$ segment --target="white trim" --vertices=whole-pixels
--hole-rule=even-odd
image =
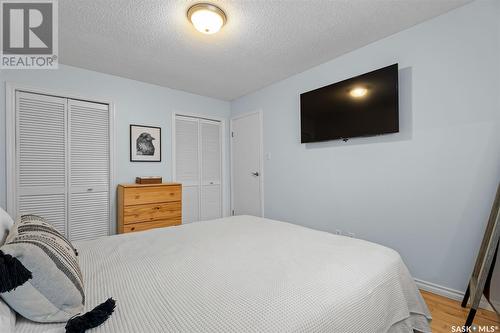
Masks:
[[[6,200],[7,212],[15,219],[17,218],[16,213],[16,202],[15,198],[17,197],[15,182],[16,168],[15,169],[16,154],[15,145],[16,147],[15,114],[15,86],[11,83],[7,82],[6,85],[6,178],[7,176]]]
[[[418,288],[447,298],[459,301],[462,301],[464,296],[464,292],[460,291],[433,283],[426,281],[420,279],[414,278],[415,283],[417,284]],[[483,296],[480,303],[479,307],[485,309],[493,311],[492,307],[488,302]]]
[[[110,100],[104,99],[91,97],[83,95],[76,94],[71,92],[60,90],[50,90],[16,83],[12,82],[6,82],[6,88],[9,89],[11,93],[13,90],[17,90],[25,92],[52,96],[56,97],[72,99],[76,100],[92,102],[102,104],[109,104],[107,105],[114,103]]]
[[[415,282],[419,288],[420,289],[442,296],[452,299],[457,300],[462,300],[464,295],[464,292],[438,285],[433,283],[418,279],[414,278]]]
[[[110,204],[110,215],[109,234],[113,235],[117,233],[117,221],[116,214],[117,210],[113,208],[117,205],[116,194],[117,191],[115,190],[117,187],[115,175],[116,175],[116,166],[115,159],[116,143],[115,120],[115,107],[114,102],[108,102],[109,124],[110,145],[109,158],[109,162],[110,180],[109,184],[110,188],[109,190]]]
[[[226,139],[227,135],[226,130],[226,119],[221,117],[217,117],[202,113],[193,113],[177,111],[172,112],[171,135],[171,150],[172,172],[172,181],[176,181],[176,173],[175,166],[176,162],[175,153],[176,142],[175,121],[177,116],[184,117],[194,118],[203,120],[216,121],[221,123],[221,194],[222,216],[225,217],[230,215],[228,208],[230,208],[226,203],[225,196],[227,191],[225,187],[228,181],[226,174]],[[201,206],[201,197],[199,203]],[[201,214],[201,209],[198,210]],[[200,141],[200,135],[198,135]]]
[[[6,159],[7,191],[7,212],[16,219],[17,203],[15,198],[17,198],[16,191],[16,182],[17,178],[16,173],[16,122],[15,101],[16,91],[19,91],[76,100],[92,102],[108,105],[109,112],[110,136],[110,156],[109,203],[109,235],[116,234],[115,200],[116,176],[115,150],[116,146],[115,119],[115,109],[114,104],[111,100],[94,98],[60,90],[49,90],[42,88],[25,85],[12,82],[6,82]]]
[[[233,148],[232,139],[233,125],[233,121],[239,119],[256,114],[259,116],[260,138],[259,156],[260,158],[259,166],[260,178],[260,190],[261,204],[260,202],[261,217],[264,217],[265,212],[264,207],[264,167],[264,148],[263,117],[263,113],[261,109],[245,113],[235,116],[230,119],[230,131],[229,135],[230,139],[230,176],[231,180],[233,180],[234,175],[233,168]],[[231,200],[230,206],[231,214],[234,209],[234,194],[233,181],[231,182],[231,190],[230,188],[231,195],[230,202]]]
[[[175,141],[176,135],[176,114],[174,111],[171,115],[171,141],[170,139],[171,145],[171,150],[170,148],[171,153],[171,157],[172,165],[171,163],[172,173],[172,181],[174,182],[176,178],[176,170],[175,166],[176,160],[175,161],[176,151],[176,139]]]

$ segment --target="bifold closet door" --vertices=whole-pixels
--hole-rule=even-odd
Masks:
[[[200,179],[199,160],[199,122],[197,118],[176,116],[175,123],[175,169],[175,180],[182,184],[182,222],[187,223],[194,222],[199,220]]]
[[[109,197],[110,185],[110,141],[109,106],[105,104],[94,103],[69,99],[68,103],[69,125],[69,149],[70,153],[69,164],[69,237],[70,241],[88,239],[109,235],[110,207]]]
[[[222,217],[221,186],[221,126],[220,122],[201,119],[199,123],[201,138],[201,191],[200,220],[208,220]]]
[[[183,184],[183,223],[187,223],[218,218],[222,217],[222,205],[221,156],[222,152],[221,127],[221,122],[192,117],[176,116],[175,125],[175,180]]]
[[[16,144],[15,177],[15,215],[34,214],[42,216],[60,232],[71,240],[91,239],[101,236],[109,235],[110,209],[109,195],[110,191],[110,138],[109,105],[87,102],[58,97],[17,91],[15,111],[15,140]]]
[[[63,98],[20,92],[16,92],[16,200],[17,214],[34,214],[42,216],[62,234],[67,234],[67,206],[66,133],[67,100]]]

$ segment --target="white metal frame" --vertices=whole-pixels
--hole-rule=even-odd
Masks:
[[[110,199],[109,212],[109,234],[116,234],[115,204],[115,190],[116,186],[115,175],[115,149],[115,110],[114,103],[110,100],[104,100],[86,96],[79,95],[72,92],[68,92],[57,90],[49,90],[10,82],[6,82],[6,160],[7,192],[7,211],[10,215],[15,217],[17,211],[16,192],[17,175],[16,166],[16,112],[15,108],[16,98],[16,91],[46,95],[64,98],[106,104],[109,106],[109,120],[110,142],[109,150],[110,156],[109,201]]]
[[[176,162],[176,136],[175,121],[177,116],[193,118],[212,121],[217,121],[221,123],[221,192],[222,216],[225,217],[230,215],[230,213],[225,200],[224,199],[226,192],[225,186],[226,186],[228,180],[226,178],[226,167],[225,163],[226,159],[226,119],[224,118],[211,116],[211,115],[200,113],[191,113],[185,112],[175,111],[172,113],[171,126],[171,140],[172,144],[171,149],[172,173],[172,180],[176,182],[176,172],[175,168]],[[201,197],[200,199],[200,205],[201,203]]]
[[[261,202],[260,204],[261,216],[264,217],[264,160],[263,156],[264,152],[263,133],[263,115],[262,110],[257,110],[235,116],[230,119],[230,139],[232,138],[233,126],[233,121],[239,119],[249,116],[257,114],[259,115],[260,139],[260,151],[259,155],[260,159],[259,163],[260,181],[260,192]],[[230,176],[231,180],[235,179],[234,178],[234,172],[233,168],[234,164],[233,157],[234,157],[232,140],[230,140]],[[232,213],[234,210],[234,182],[235,181],[231,181],[231,205],[230,203]]]

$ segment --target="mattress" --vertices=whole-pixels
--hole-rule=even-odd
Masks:
[[[428,324],[429,312],[412,278],[398,253],[388,248],[365,241],[322,232],[287,223],[249,216],[239,216],[141,232],[101,238],[96,240],[75,243],[84,276],[88,310],[110,297],[114,297],[118,303],[115,312],[105,324],[91,331],[96,333],[155,332],[387,332],[395,333],[431,332]],[[20,333],[64,332],[64,324],[40,324],[19,319],[15,330]]]

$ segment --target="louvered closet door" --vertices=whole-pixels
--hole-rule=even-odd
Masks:
[[[110,156],[109,109],[108,105],[74,100],[69,99],[68,103],[69,115],[69,142],[70,146],[69,171],[69,183],[70,187],[69,204],[69,237],[72,241],[76,240],[91,239],[109,234],[110,210],[109,194],[110,188]]]
[[[67,105],[66,99],[49,96],[20,92],[16,92],[16,197],[18,214],[34,214],[42,216],[60,232],[66,234],[67,181],[66,172],[66,109]]]
[[[175,180],[182,183],[182,217],[183,223],[189,223],[199,220],[200,178],[199,166],[200,162],[199,157],[199,138],[198,119],[194,118],[177,116],[175,122],[175,135],[176,145],[175,152],[176,156],[175,175]]]
[[[221,122],[205,120],[200,120],[201,146],[201,209],[200,220],[208,220],[222,217],[221,192]]]

